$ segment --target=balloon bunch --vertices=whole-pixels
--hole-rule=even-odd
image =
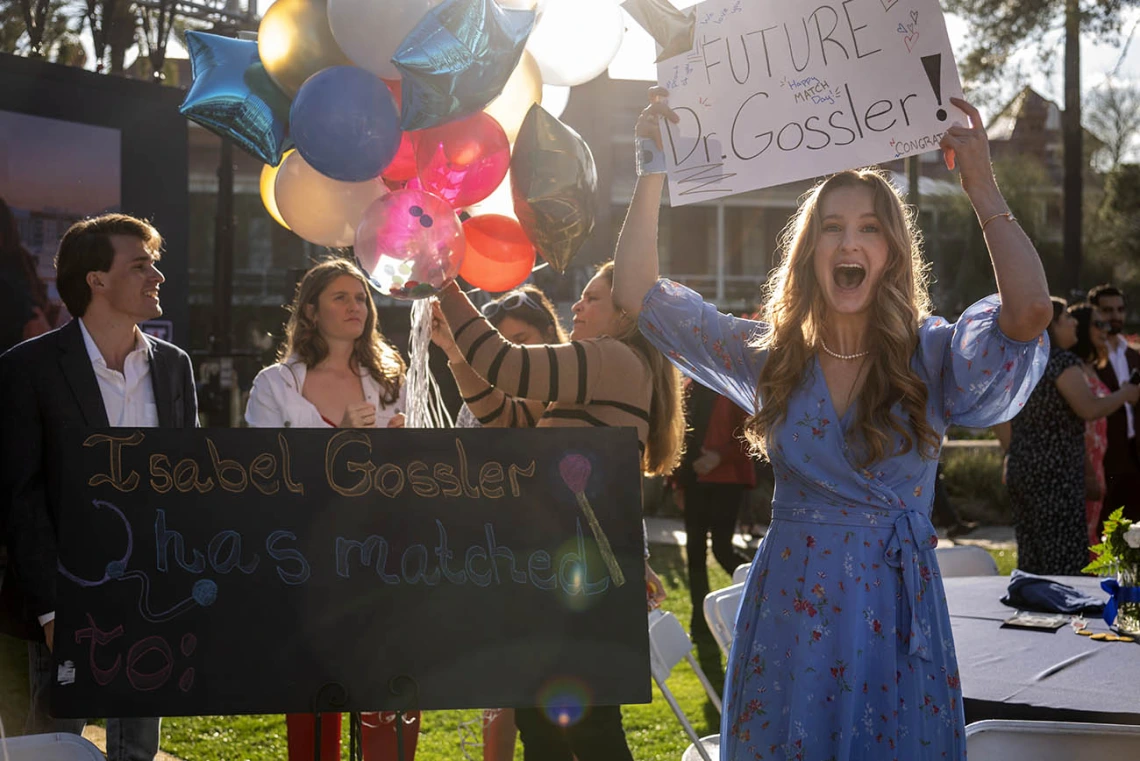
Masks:
[[[619,48],[625,26],[617,0],[277,0],[262,17],[256,42],[187,31],[194,80],[180,111],[190,119],[233,142],[265,163],[261,179],[261,199],[273,218],[308,242],[328,247],[354,247],[356,256],[383,292],[404,300],[432,296],[459,275],[476,287],[498,292],[518,286],[533,270],[536,252],[562,273],[593,228],[597,177],[593,158],[583,139],[557,119],[572,87],[604,72]]]

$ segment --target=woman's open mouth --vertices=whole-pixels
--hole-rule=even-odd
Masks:
[[[855,263],[842,263],[837,265],[833,270],[833,281],[840,290],[855,290],[861,285],[866,276],[866,271],[863,266]]]

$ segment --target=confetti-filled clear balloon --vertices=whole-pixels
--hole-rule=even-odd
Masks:
[[[180,109],[180,113],[219,136],[233,140],[236,145],[268,165],[278,166],[288,145],[289,98],[272,80],[259,59],[257,43],[194,31],[185,34],[193,75],[193,83]]]
[[[459,219],[446,201],[432,194],[417,190],[404,190],[391,193],[368,208],[357,230],[354,252],[382,293],[404,300],[420,299],[435,295],[458,275],[465,255],[465,239]]]

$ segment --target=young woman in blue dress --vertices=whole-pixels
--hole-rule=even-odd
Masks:
[[[962,695],[945,598],[933,550],[938,542],[929,518],[941,439],[950,423],[983,427],[1013,417],[1035,387],[1049,355],[1044,332],[1053,311],[1038,254],[1009,211],[992,175],[987,138],[975,108],[954,98],[973,126],[951,126],[941,141],[949,166],[956,158],[961,181],[982,225],[1000,293],[971,306],[954,325],[930,315],[926,271],[912,214],[884,175],[872,170],[845,171],[828,178],[808,193],[782,237],[782,261],[767,285],[760,322],[725,316],[691,290],[658,278],[657,229],[664,175],[640,176],[617,247],[613,295],[616,304],[638,320],[643,333],[685,373],[736,402],[750,414],[745,431],[757,452],[771,461],[776,478],[772,524],[749,573],[727,671],[721,741],[723,759],[965,759]],[[659,119],[677,120],[657,87],[637,124],[637,135],[660,141]]]

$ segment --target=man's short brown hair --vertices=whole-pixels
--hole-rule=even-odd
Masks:
[[[61,298],[70,313],[75,317],[83,316],[91,300],[91,290],[86,280],[87,274],[93,271],[108,272],[113,262],[114,252],[111,235],[124,235],[139,238],[148,250],[159,256],[163,242],[161,236],[153,225],[146,221],[124,214],[107,214],[78,221],[70,227],[61,240],[55,260],[57,275],[57,287]]]

